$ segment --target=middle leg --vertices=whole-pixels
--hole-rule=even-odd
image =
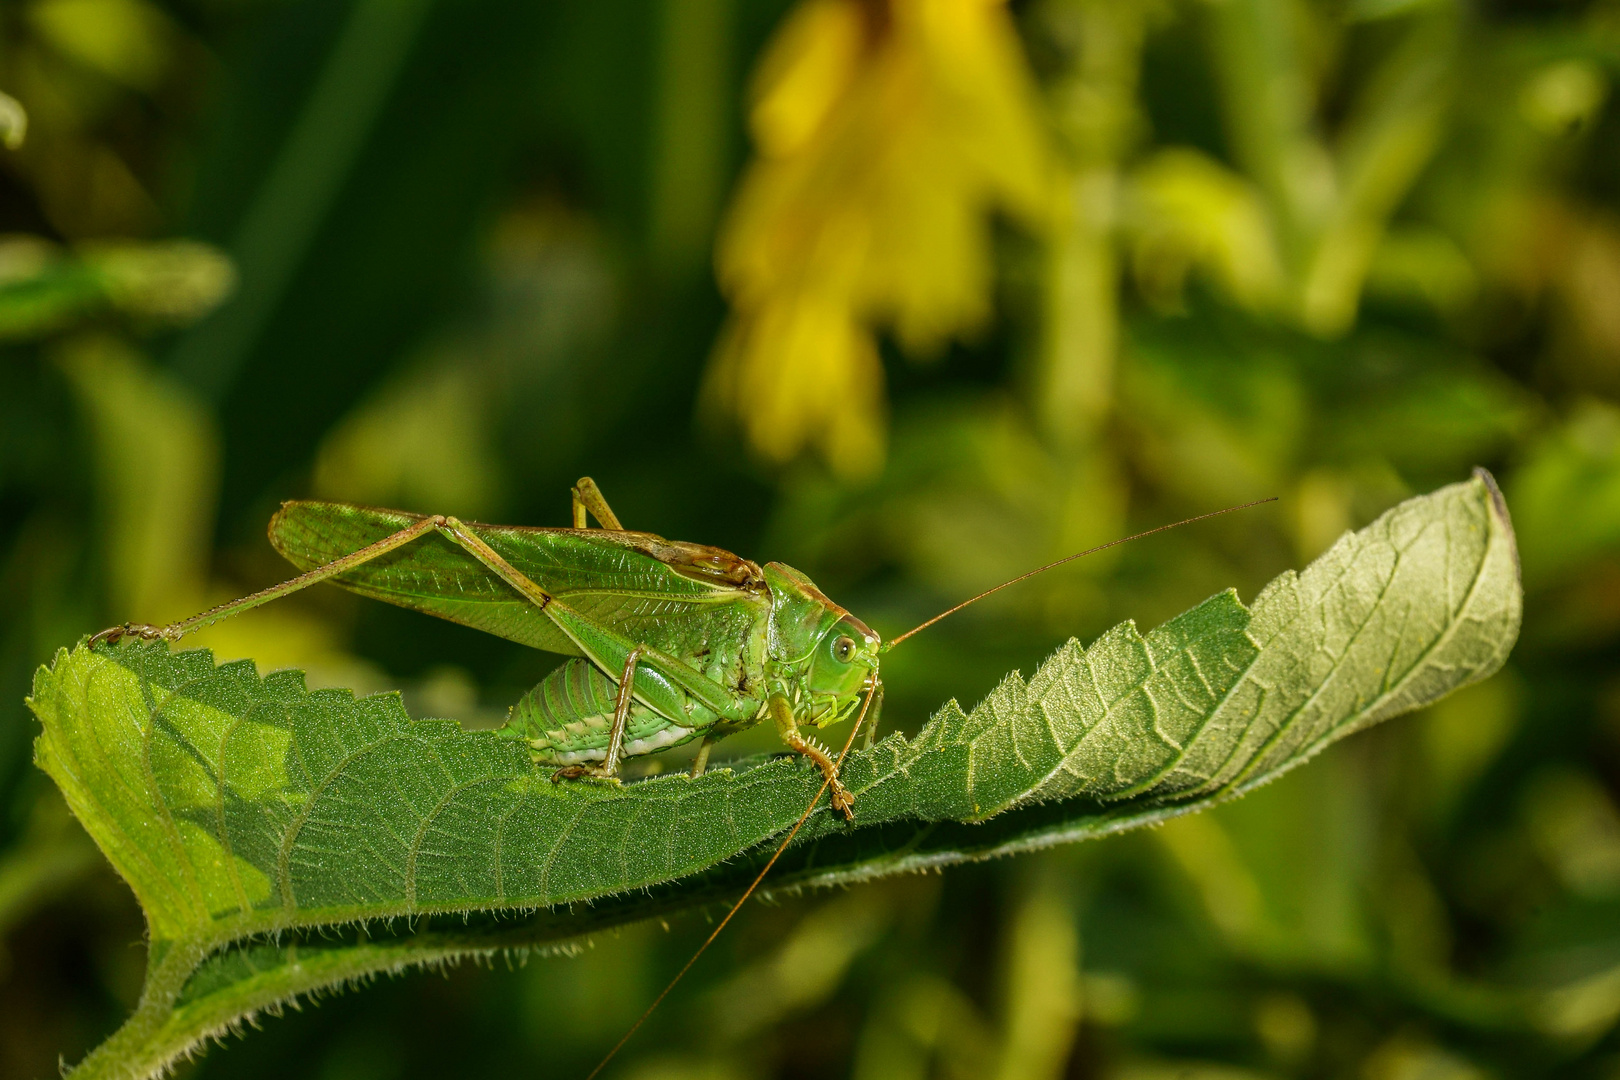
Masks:
[[[692,766],[690,776],[695,779],[705,772],[715,738],[707,735],[701,742]]]

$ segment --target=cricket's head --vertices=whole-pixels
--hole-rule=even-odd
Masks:
[[[772,563],[763,568],[771,597],[769,651],[778,668],[791,672],[804,698],[808,698],[807,722],[821,726],[848,718],[857,708],[864,692],[877,679],[880,637],[860,620],[826,597],[804,574],[781,563]]]

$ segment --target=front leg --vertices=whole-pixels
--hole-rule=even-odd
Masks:
[[[809,758],[820,768],[830,788],[832,805],[849,821],[853,821],[853,797],[839,779],[837,763],[824,747],[800,732],[790,704],[785,697],[774,693],[768,700],[768,708],[783,742],[791,749]]]

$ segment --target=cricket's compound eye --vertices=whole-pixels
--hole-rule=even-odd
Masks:
[[[841,664],[848,664],[856,654],[856,642],[850,637],[845,635],[837,638],[832,645],[832,657]]]

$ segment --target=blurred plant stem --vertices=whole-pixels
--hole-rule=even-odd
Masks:
[[[1234,0],[1208,7],[1213,59],[1223,94],[1223,115],[1234,157],[1266,197],[1284,267],[1289,310],[1304,328],[1324,338],[1343,334],[1354,321],[1363,284],[1390,217],[1436,150],[1447,106],[1461,10],[1449,0],[1392,19],[1405,24],[1399,43],[1363,83],[1331,145],[1318,121],[1323,78],[1337,44],[1326,20],[1298,0]]]
[[[241,272],[241,290],[225,307],[188,333],[171,358],[172,367],[213,401],[223,397],[235,380],[265,325],[274,315],[362,150],[433,4],[431,0],[355,0],[346,23],[252,202],[238,225],[229,251]]]
[[[999,1061],[995,1075],[1000,1080],[1058,1080],[1066,1074],[1069,1057],[1082,1012],[1081,947],[1076,883],[1071,853],[1047,852],[1033,860],[1022,875],[1020,892],[1009,928],[1011,937],[1004,952],[1006,990]]]
[[[1316,231],[1314,248],[1306,264],[1299,306],[1302,323],[1316,334],[1333,335],[1347,331],[1354,321],[1362,287],[1389,221],[1436,150],[1449,104],[1461,10],[1454,3],[1444,2],[1414,16],[1399,45],[1370,76],[1340,132],[1335,154],[1337,199]]]
[[[854,1080],[924,1080],[933,1074],[932,1063],[939,1060],[947,1077],[967,1079],[985,1076],[993,1066],[994,1038],[971,1000],[948,980],[932,974],[910,973],[871,1014],[857,1044],[853,1073]]]
[[[1223,117],[1234,156],[1270,201],[1282,248],[1294,265],[1304,261],[1316,223],[1323,219],[1334,195],[1333,165],[1317,131],[1315,113],[1316,96],[1300,37],[1310,30],[1320,30],[1298,0],[1235,0],[1208,8],[1212,29],[1209,39],[1223,96]]]
[[[670,272],[683,277],[705,268],[729,166],[733,74],[731,64],[735,13],[733,0],[661,0],[659,83],[655,121],[649,244],[655,261]]]
[[[1069,52],[1068,64],[1047,90],[1053,119],[1059,132],[1063,162],[1048,253],[1039,372],[1031,397],[1044,434],[1054,447],[1075,456],[1096,451],[1095,442],[1113,404],[1114,371],[1119,345],[1119,274],[1116,233],[1121,165],[1137,144],[1144,124],[1136,99],[1144,36],[1156,12],[1151,5],[1110,3],[1105,0],[1052,0],[1041,11],[1047,26]]]

